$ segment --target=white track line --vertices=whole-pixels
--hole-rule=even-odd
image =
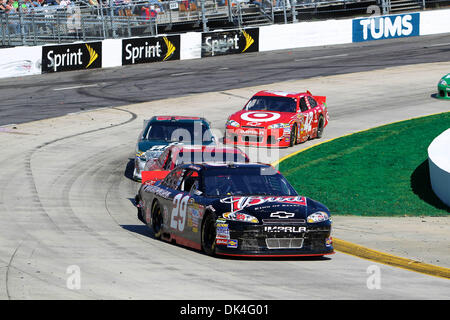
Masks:
[[[331,58],[340,57],[348,56],[350,54],[337,54],[339,55],[335,55],[323,56],[315,57],[300,59],[296,59],[293,61],[300,61],[315,60]]]
[[[94,87],[98,86],[98,84],[94,84],[90,85],[83,85],[68,87],[61,88],[57,88],[53,89],[55,91],[68,90],[81,88]]]

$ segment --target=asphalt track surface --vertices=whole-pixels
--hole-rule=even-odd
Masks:
[[[156,113],[198,113],[209,118],[216,129],[222,130],[225,119],[232,109],[242,104],[255,88],[239,88],[295,79],[278,86],[292,91],[295,86],[326,90],[333,121],[326,131],[326,139],[373,126],[410,117],[450,110],[447,102],[433,99],[430,95],[438,80],[434,73],[440,65],[421,66],[376,73],[367,72],[303,81],[297,80],[317,76],[344,73],[371,70],[406,64],[446,61],[443,71],[450,66],[450,36],[403,39],[402,45],[386,42],[363,45],[296,50],[245,56],[212,58],[204,61],[189,61],[96,71],[65,73],[18,79],[21,88],[28,89],[31,99],[13,86],[15,79],[2,80],[1,118],[4,124],[21,123],[16,129],[6,125],[0,135],[2,174],[0,178],[0,298],[7,299],[328,299],[450,299],[450,281],[379,264],[340,253],[327,258],[313,259],[245,259],[211,258],[197,251],[155,240],[150,230],[138,221],[132,200],[139,185],[129,179],[135,140],[144,118]],[[46,118],[96,107],[110,107],[114,103],[123,107],[78,113],[64,117],[28,123],[33,117]],[[66,286],[77,266],[81,272],[81,286],[79,290]],[[156,101],[133,106],[124,106],[137,102],[174,96],[172,89],[182,98]],[[373,289],[370,275],[376,270],[380,271],[381,287]],[[315,141],[290,149],[282,150],[281,156],[309,145]],[[71,89],[66,88],[94,84],[99,86]],[[196,95],[197,90],[212,92]]]
[[[431,36],[377,41],[358,44],[307,48],[260,53],[252,53],[236,56],[226,56],[201,59],[139,65],[115,68],[52,74],[0,80],[0,126],[59,116],[69,113],[93,108],[117,106],[206,92],[213,92],[290,80],[306,79],[314,77],[374,70],[394,66],[431,62],[449,61],[450,55],[450,35]]]

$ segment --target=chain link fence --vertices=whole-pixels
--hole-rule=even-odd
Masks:
[[[0,43],[2,47],[21,45],[35,45],[116,38],[155,35],[161,33],[172,33],[193,30],[207,31],[217,28],[221,29],[278,23],[290,23],[318,18],[338,17],[342,14],[369,14],[367,8],[372,5],[382,8],[382,14],[390,13],[398,2],[405,3],[405,0],[258,0],[172,0],[168,1],[148,0],[109,0],[103,1],[91,0],[72,2],[61,0],[59,5],[47,5],[34,7],[30,4],[32,0],[0,0],[0,10],[2,1],[17,2],[15,10],[0,12],[1,39]],[[424,9],[429,5],[434,7],[449,5],[450,1],[434,0],[409,0],[414,9]]]

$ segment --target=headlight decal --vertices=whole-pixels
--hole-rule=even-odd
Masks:
[[[258,219],[255,217],[247,214],[236,212],[229,212],[223,214],[223,218],[227,219],[228,220],[239,221],[244,222],[255,223],[259,223]]]
[[[329,217],[327,213],[320,211],[312,214],[307,217],[307,222],[310,223],[317,223],[329,220]]]

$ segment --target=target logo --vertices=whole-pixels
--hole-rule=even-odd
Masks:
[[[274,121],[280,118],[281,116],[280,114],[271,112],[262,112],[260,111],[256,112],[249,112],[243,113],[240,118],[246,121],[265,122]]]

